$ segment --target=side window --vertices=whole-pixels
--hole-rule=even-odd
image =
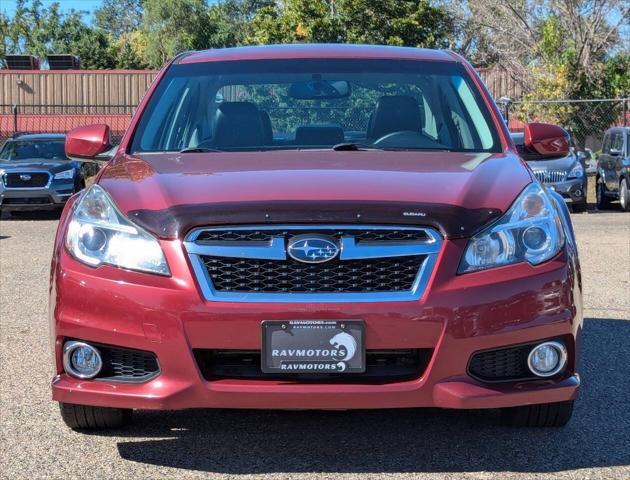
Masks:
[[[602,152],[600,153],[605,154],[609,154],[610,152],[610,139],[611,135],[610,133],[606,133],[603,141]]]
[[[451,77],[451,83],[458,95],[461,102],[465,108],[472,124],[470,126],[460,114],[461,121],[454,117],[455,125],[460,131],[465,148],[479,148],[488,149],[493,145],[494,141],[493,137],[487,122],[470,88],[464,79],[458,76]],[[478,142],[473,142],[471,134],[473,133],[478,136]],[[461,128],[465,124],[466,129]],[[467,142],[471,142],[469,147]]]
[[[623,135],[621,132],[617,132],[611,136],[611,145],[610,149],[611,153],[615,153],[618,154],[622,153],[623,149]]]

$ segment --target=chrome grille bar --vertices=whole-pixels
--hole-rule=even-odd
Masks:
[[[537,170],[533,170],[534,174],[539,181],[543,183],[558,183],[564,181],[566,177],[567,173],[566,171],[558,170],[543,170],[539,169]]]

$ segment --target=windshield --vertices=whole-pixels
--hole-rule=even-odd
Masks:
[[[492,152],[500,151],[500,142],[485,105],[461,64],[445,62],[374,60],[323,60],[298,59],[218,62],[172,65],[160,82],[141,118],[131,145],[131,152],[157,152],[201,149],[231,151],[330,148],[343,142],[367,147],[387,149]]]
[[[0,159],[7,161],[16,161],[34,159],[59,160],[68,160],[65,154],[64,139],[58,140],[36,141],[8,141],[0,153]]]

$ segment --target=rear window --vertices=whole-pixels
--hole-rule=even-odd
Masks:
[[[329,148],[337,144],[348,142],[386,149],[492,152],[501,150],[497,132],[484,103],[463,67],[456,63],[412,61],[364,60],[260,60],[171,65],[153,94],[141,118],[130,148],[134,152],[179,151],[192,148],[203,148],[230,151],[284,149]]]

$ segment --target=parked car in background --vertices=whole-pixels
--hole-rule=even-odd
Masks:
[[[616,127],[606,131],[604,137],[602,151],[598,158],[598,164],[596,178],[596,188],[597,208],[602,209],[610,208],[613,200],[618,199],[622,210],[630,212],[630,127]]]
[[[470,64],[456,53],[412,48],[347,45],[288,45],[221,49],[181,54],[162,70],[144,98],[117,151],[92,186],[70,200],[60,220],[51,265],[50,316],[55,368],[51,389],[66,424],[75,429],[117,427],[129,421],[133,409],[240,408],[279,409],[345,409],[433,407],[462,409],[501,408],[507,424],[525,426],[562,426],[569,420],[580,385],[577,362],[583,319],[580,269],[569,210],[558,194],[541,187],[519,157],[495,103]],[[568,136],[560,126],[529,123],[525,147],[545,158],[568,156]],[[74,129],[65,141],[70,158],[92,159],[109,148],[110,129],[104,124]]]
[[[567,155],[559,158],[543,158],[535,151],[531,151],[525,147],[524,133],[520,132],[510,134],[520,154],[527,162],[537,179],[551,189],[559,193],[567,204],[571,206],[572,211],[576,213],[583,212],[587,209],[587,176],[583,165],[573,146]]]
[[[6,141],[0,151],[0,210],[5,211],[43,210],[62,208],[69,197],[83,188],[85,185],[80,162],[72,161],[65,155],[64,146],[65,134],[26,134],[18,135]]]
[[[587,175],[595,174],[597,170],[597,161],[596,157],[594,153],[591,149],[586,148],[586,149],[578,151],[578,157],[581,161]]]

